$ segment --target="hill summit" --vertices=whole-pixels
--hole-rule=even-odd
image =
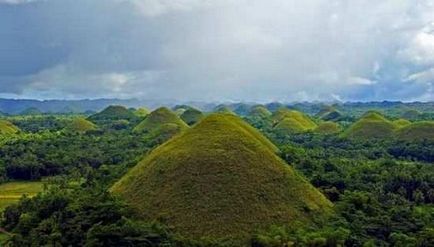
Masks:
[[[317,127],[316,123],[312,121],[309,117],[299,111],[291,110],[285,108],[277,110],[273,115],[272,118],[275,123],[274,130],[278,133],[283,134],[298,133],[303,132],[314,129]]]
[[[397,126],[392,122],[387,119],[379,113],[374,111],[370,111],[365,114],[357,121],[348,128],[343,134],[344,137],[352,139],[382,139],[392,137],[394,133],[398,126]]]
[[[194,108],[190,108],[186,110],[180,116],[183,121],[189,125],[192,125],[198,122],[204,117],[204,114],[200,111]]]
[[[69,132],[84,133],[88,131],[95,130],[97,129],[97,126],[93,123],[83,118],[75,118],[65,127],[65,131]]]
[[[267,118],[271,116],[272,114],[265,106],[261,105],[257,105],[253,107],[252,108],[249,113],[249,116],[263,118]]]
[[[398,135],[398,139],[405,140],[413,141],[418,140],[416,141],[425,140],[434,140],[434,121],[423,121],[419,122],[415,122],[405,126],[398,130],[397,137]]]
[[[102,111],[91,116],[89,118],[90,121],[100,121],[125,120],[131,120],[136,118],[135,114],[123,106],[113,105],[106,107],[103,111]]]
[[[10,135],[18,133],[20,130],[19,128],[10,122],[6,120],[0,120],[0,135]]]
[[[188,128],[188,125],[179,118],[174,112],[169,109],[165,107],[160,107],[152,112],[140,123],[134,128],[134,132],[150,132],[156,130],[165,126],[171,126],[170,129],[177,126],[181,130]]]
[[[236,116],[228,114],[212,114],[201,121],[191,129],[158,147],[132,169],[112,187],[111,191],[125,199],[133,208],[142,220],[161,220],[170,226],[175,232],[193,239],[208,238],[217,239],[226,238],[245,242],[256,229],[263,229],[278,224],[286,224],[296,221],[309,223],[312,218],[328,214],[331,210],[332,204],[316,189],[290,166],[284,163],[276,154],[276,147],[255,129]]]

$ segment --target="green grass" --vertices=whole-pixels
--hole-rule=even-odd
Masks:
[[[142,107],[137,109],[133,112],[136,116],[143,118],[147,116],[150,112],[147,108]]]
[[[84,133],[88,131],[95,130],[97,129],[97,126],[93,123],[85,119],[80,117],[81,118],[75,118],[66,126],[65,131],[69,132],[73,132]]]
[[[90,121],[109,120],[123,120],[121,119],[128,120],[134,119],[137,117],[136,116],[133,112],[129,111],[126,107],[122,106],[115,105],[111,105],[106,108],[102,111],[91,116],[89,118]]]
[[[272,118],[275,123],[279,123],[281,121],[285,119],[292,119],[293,121],[297,121],[303,128],[307,130],[316,128],[317,126],[310,118],[301,112],[284,108],[282,108],[273,113],[273,114]]]
[[[400,128],[410,125],[412,123],[408,120],[404,119],[397,119],[399,120],[394,120],[393,123]]]
[[[19,128],[15,126],[15,125],[10,122],[6,120],[0,120],[0,135],[8,135],[17,134],[15,133],[19,132]]]
[[[332,211],[332,204],[316,189],[290,166],[284,163],[275,153],[277,148],[255,129],[237,117],[229,114],[212,114],[201,121],[192,128],[155,149],[111,188],[112,192],[119,195],[131,204],[140,219],[163,221],[173,228],[175,232],[193,239],[208,238],[228,238],[245,242],[256,229],[264,229],[277,224],[287,224],[294,221],[309,223],[313,218],[328,214]]]
[[[154,131],[162,126],[166,124],[173,124],[179,126],[180,130],[184,130],[188,128],[188,125],[181,119],[172,111],[165,107],[162,107],[155,110],[148,115],[142,122],[137,125],[134,129],[135,132],[150,132]]]
[[[340,125],[334,122],[326,121],[328,122],[323,122],[319,124],[317,128],[316,127],[315,132],[322,134],[333,134],[337,133],[341,131],[341,129]]]
[[[360,119],[353,124],[341,135],[345,138],[354,139],[385,139],[395,137],[395,130],[399,127],[393,123],[377,112],[372,111],[367,113]]]
[[[7,234],[3,233],[0,232],[0,246],[3,246],[9,238],[9,236]]]
[[[398,139],[405,140],[434,140],[434,121],[422,121],[420,122],[416,122],[406,126],[398,130],[397,135]]]
[[[271,116],[272,114],[267,108],[261,105],[256,105],[258,106],[255,106],[250,110],[249,115],[250,116],[263,118],[267,118]]]
[[[204,116],[204,114],[200,111],[196,109],[192,108],[189,108],[181,114],[180,118],[186,123],[191,126],[200,121]]]
[[[225,114],[238,115],[228,107],[226,106],[220,106],[216,107],[216,108],[214,112],[217,113],[223,113]]]
[[[7,182],[9,183],[0,184],[0,211],[3,211],[6,207],[19,201],[22,196],[25,195],[30,196],[30,197],[35,195],[43,190],[43,182]]]

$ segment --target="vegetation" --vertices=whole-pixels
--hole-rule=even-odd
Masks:
[[[264,139],[259,132],[255,131],[240,119],[229,114],[211,115],[182,135],[169,141],[156,149],[112,187],[111,191],[125,199],[135,210],[143,220],[161,220],[183,236],[198,239],[204,236],[212,238],[229,238],[247,242],[254,230],[266,228],[276,224],[294,221],[309,222],[314,218],[331,212],[331,203],[301,176],[274,154],[274,150],[259,141]]]
[[[322,134],[335,134],[341,131],[341,127],[337,123],[329,121],[325,122],[321,122],[317,127],[315,130],[315,132]]]
[[[162,107],[155,110],[148,115],[145,120],[144,120],[140,123],[134,128],[134,132],[151,132],[156,130],[162,126],[168,124],[170,124],[178,126],[180,130],[184,130],[184,129],[188,128],[188,125],[184,122],[173,112],[167,108],[166,107]]]
[[[249,116],[253,117],[266,118],[270,117],[272,114],[267,108],[261,105],[256,105],[250,110],[249,115]]]
[[[379,139],[390,138],[394,136],[394,132],[398,127],[392,122],[383,117],[380,113],[376,112],[370,112],[365,114],[362,118],[353,124],[344,132],[343,136],[347,138],[354,139]]]
[[[133,112],[136,116],[141,118],[145,118],[150,112],[147,108],[142,107],[140,108],[139,108],[133,111]]]
[[[112,105],[104,109],[104,110],[89,117],[89,120],[96,123],[104,123],[108,121],[119,120],[125,120],[130,121],[136,119],[136,115],[125,107],[116,105]]]
[[[97,128],[97,126],[91,122],[83,118],[79,117],[74,119],[68,124],[64,130],[67,132],[78,133],[84,133],[90,131],[96,130]]]
[[[4,120],[0,120],[0,135],[8,135],[15,134],[20,131],[18,127],[15,126],[15,125],[8,121]]]
[[[33,182],[23,181],[21,182],[12,182],[0,184],[0,212],[4,210],[8,206],[18,202],[22,196],[31,197],[42,191],[43,187],[43,182]]]
[[[433,103],[370,102],[334,104],[330,109],[338,111],[342,116],[329,122],[321,120],[317,113],[324,109],[324,105],[315,103],[300,103],[289,105],[271,103],[263,106],[270,112],[284,107],[308,114],[318,127],[302,132],[279,132],[274,129],[278,123],[268,114],[249,115],[255,110],[256,106],[240,103],[226,105],[245,118],[249,125],[232,115],[216,114],[200,121],[192,128],[180,132],[179,124],[167,123],[157,124],[150,132],[136,132],[132,130],[145,118],[136,115],[134,109],[126,109],[135,116],[130,119],[106,116],[96,121],[99,128],[80,133],[63,131],[76,119],[87,117],[92,113],[47,113],[36,115],[12,115],[30,106],[7,108],[2,103],[3,118],[20,130],[11,135],[0,135],[0,194],[7,194],[0,204],[8,204],[0,218],[0,246],[239,246],[243,244],[256,247],[281,246],[431,246],[434,241],[434,144],[432,126],[434,116]],[[311,200],[328,205],[333,202],[332,215],[301,206]],[[376,123],[393,124],[393,131],[384,137],[365,138],[366,134],[381,132]],[[359,122],[373,122],[365,131],[349,138],[345,136]],[[111,193],[120,183],[128,184],[128,192]],[[65,108],[64,101],[58,106],[44,105],[44,112]],[[416,111],[410,123],[402,118],[409,109]],[[213,111],[215,104],[201,105],[205,111]],[[283,221],[290,213],[297,214],[294,221]],[[220,239],[228,230],[230,239]],[[276,219],[266,215],[285,215]],[[178,107],[187,110],[193,107],[184,105]],[[343,132],[333,132],[337,125]],[[302,194],[294,200],[292,193]],[[105,105],[93,105],[98,110]],[[85,106],[73,105],[74,110]],[[23,193],[29,196],[19,199]]]
[[[180,117],[184,122],[191,126],[198,122],[204,117],[204,114],[200,111],[194,108],[190,108],[183,112]]]
[[[397,134],[397,137],[402,140],[414,140],[412,141],[419,140],[434,140],[434,121],[423,121],[419,122],[416,122],[406,126],[399,130]]]

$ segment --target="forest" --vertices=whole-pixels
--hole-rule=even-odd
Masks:
[[[434,111],[431,104],[373,103],[361,104],[289,104],[273,103],[261,105],[239,103],[213,106],[211,110],[182,104],[150,110],[112,105],[99,112],[65,113],[47,113],[29,110],[24,113],[2,114],[0,125],[0,246],[264,246],[434,246]]]

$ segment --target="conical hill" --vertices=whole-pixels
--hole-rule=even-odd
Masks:
[[[176,125],[182,130],[188,128],[188,125],[184,122],[172,111],[165,107],[162,107],[155,110],[148,115],[142,122],[137,125],[134,129],[135,132],[150,132],[159,128],[162,126],[167,124]]]
[[[331,203],[316,189],[290,166],[286,164],[275,154],[276,148],[255,129],[236,116],[225,114],[212,114],[201,121],[192,128],[155,149],[148,156],[132,169],[112,187],[111,191],[126,200],[141,219],[163,221],[177,233],[193,239],[208,238],[227,238],[245,242],[255,230],[281,224],[287,225],[297,221],[309,223],[312,219],[331,212]]]

